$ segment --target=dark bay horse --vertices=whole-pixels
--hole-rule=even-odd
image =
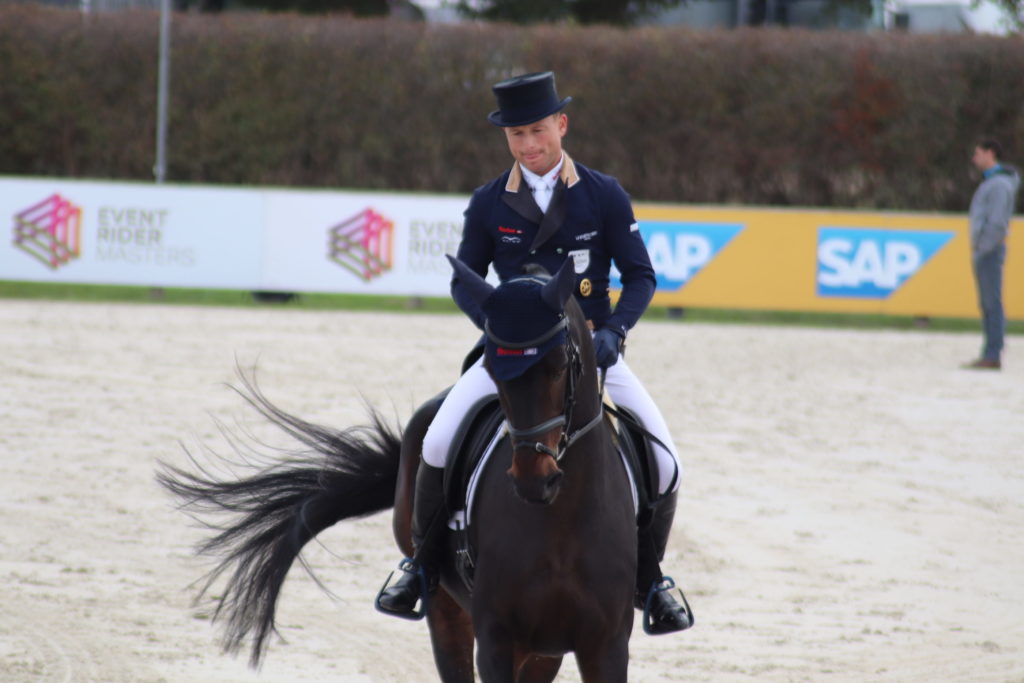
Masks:
[[[427,616],[436,664],[442,681],[474,681],[474,639],[477,665],[482,681],[548,682],[555,679],[564,655],[573,652],[584,682],[621,682],[627,679],[629,637],[632,631],[637,549],[636,514],[628,477],[602,410],[597,370],[587,324],[572,294],[574,278],[570,261],[554,278],[535,278],[541,315],[556,315],[566,338],[518,378],[496,383],[509,434],[499,442],[480,478],[467,539],[475,552],[474,584],[471,593],[456,571],[453,536]],[[262,415],[307,446],[307,450],[243,478],[229,482],[164,464],[157,480],[182,501],[182,507],[204,519],[227,518],[198,550],[219,559],[202,592],[221,575],[228,575],[214,617],[225,624],[224,648],[234,652],[251,640],[251,664],[258,665],[274,627],[275,605],[283,582],[305,543],[332,524],[394,507],[394,533],[400,549],[411,557],[411,499],[422,438],[438,406],[436,399],[419,408],[399,436],[374,413],[372,426],[336,430],[313,425],[274,406],[244,374],[241,393]],[[484,299],[495,289],[455,261],[460,277],[476,277],[475,290]]]

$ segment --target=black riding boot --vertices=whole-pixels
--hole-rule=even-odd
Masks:
[[[398,567],[402,572],[399,578],[392,586],[386,586],[377,596],[376,605],[381,612],[406,618],[419,619],[425,616],[426,605],[422,605],[420,612],[414,611],[417,603],[435,590],[438,582],[438,568],[440,556],[439,541],[445,526],[445,511],[443,485],[444,469],[433,467],[421,461],[417,472],[413,504],[412,531],[415,554],[411,560],[403,560]]]
[[[648,525],[639,529],[638,540],[638,558],[636,607],[644,610],[644,631],[652,635],[682,631],[693,625],[694,618],[684,595],[679,591],[682,604],[677,602],[670,591],[675,585],[672,579],[662,575],[660,563],[664,555],[676,508],[677,494],[673,492],[665,497],[655,505],[652,518]]]

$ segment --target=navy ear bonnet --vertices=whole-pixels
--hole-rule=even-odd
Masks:
[[[483,302],[481,307],[486,319],[485,330],[487,334],[485,353],[488,365],[494,378],[498,380],[510,380],[523,374],[556,346],[566,344],[568,320],[562,311],[553,309],[542,298],[542,288],[548,279],[535,276],[528,276],[508,280],[496,288]]]

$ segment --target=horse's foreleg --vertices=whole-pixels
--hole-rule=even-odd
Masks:
[[[476,661],[481,680],[485,683],[515,683],[516,667],[515,649],[511,639],[505,631],[491,620],[487,626],[476,625],[475,632],[477,647]]]
[[[534,655],[526,655],[517,665],[516,683],[550,683],[554,681],[562,664],[562,657],[545,657]]]
[[[589,648],[577,650],[576,659],[582,680],[586,683],[616,683],[628,680],[627,678],[629,655],[628,636],[607,644],[595,646],[591,644]]]
[[[427,615],[435,661],[441,680],[445,683],[474,683],[473,657],[473,645],[474,639],[471,619],[468,613],[464,611],[443,587],[439,587],[431,602]]]

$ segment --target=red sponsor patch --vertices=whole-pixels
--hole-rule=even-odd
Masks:
[[[513,234],[522,234],[523,231],[518,229],[503,226],[499,226],[498,230],[502,233]]]
[[[522,349],[511,349],[500,347],[496,347],[496,356],[532,356],[538,354],[538,347],[533,347]]]

